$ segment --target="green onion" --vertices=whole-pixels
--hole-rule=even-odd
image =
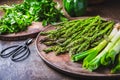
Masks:
[[[112,68],[111,73],[115,73],[120,72],[120,53],[117,57],[116,61],[117,63],[113,69]]]
[[[110,63],[105,61],[105,60],[101,59],[102,57],[104,57],[108,52],[115,44],[120,37],[120,31],[116,32],[116,35],[115,36],[113,35],[113,36],[110,35],[109,37],[111,37],[112,38],[110,43],[108,43],[108,45],[104,48],[104,50],[98,54],[93,60],[89,62],[88,66],[87,66],[87,69],[89,69],[91,71],[97,69],[100,66],[100,64],[106,65]],[[116,30],[115,30],[116,31]],[[113,38],[112,37],[113,37]]]
[[[117,55],[120,51],[120,39],[119,39],[114,46],[109,52],[107,55],[105,60],[107,61],[111,61],[113,65],[114,64],[115,59]]]

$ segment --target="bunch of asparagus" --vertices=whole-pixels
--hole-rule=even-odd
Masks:
[[[69,21],[63,22],[54,26],[57,29],[45,32],[41,32],[41,36],[42,35],[46,37],[40,41],[49,47],[48,48],[43,50],[47,53],[54,51],[56,54],[57,55],[59,54],[68,52],[71,55],[84,51],[85,51],[98,45],[105,37],[109,35],[112,29],[112,27],[114,24],[114,22],[112,21],[107,21],[103,19],[99,16],[94,16],[96,17],[93,17],[82,19]]]
[[[83,60],[83,68],[85,68],[91,71],[95,70],[101,66],[110,66],[110,65],[114,67],[112,68],[111,73],[113,73],[120,72],[120,25],[118,22],[114,27],[109,36],[108,35],[108,40],[105,39],[101,42],[95,47],[91,49],[81,52],[72,56],[72,60],[74,61]]]

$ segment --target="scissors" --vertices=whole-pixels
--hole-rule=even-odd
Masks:
[[[4,49],[0,52],[0,56],[3,58],[7,58],[11,56],[11,60],[15,62],[18,62],[23,60],[27,58],[30,54],[30,50],[28,46],[32,43],[33,39],[29,39],[27,40],[21,45],[15,45],[8,47]]]

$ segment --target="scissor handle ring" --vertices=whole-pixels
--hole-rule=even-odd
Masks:
[[[24,49],[26,50],[22,51],[22,53],[19,52],[17,55],[17,53],[12,55],[11,58],[12,61],[17,62],[25,60],[30,54],[30,50],[28,46],[25,46]],[[16,57],[20,54],[21,54],[24,53],[23,55],[19,57]],[[26,52],[24,52],[24,51],[25,51]]]
[[[15,46],[11,46],[2,50],[0,53],[0,55],[2,58],[6,58],[11,56],[15,50],[13,50],[10,52],[6,54],[4,54],[5,51],[15,47],[18,47],[18,45],[13,45]]]

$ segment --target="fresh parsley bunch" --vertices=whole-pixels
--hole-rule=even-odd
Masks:
[[[1,9],[5,12],[4,16],[0,19],[0,34],[10,33],[14,33],[22,31],[27,29],[28,26],[32,24],[33,20],[34,22],[38,21],[42,21],[43,22],[43,26],[47,26],[46,25],[61,21],[67,20],[61,12],[62,11],[55,8],[56,4],[56,3],[52,1],[54,0],[24,0],[23,3],[19,4],[17,4],[10,6],[6,5],[4,6],[0,6]]]

